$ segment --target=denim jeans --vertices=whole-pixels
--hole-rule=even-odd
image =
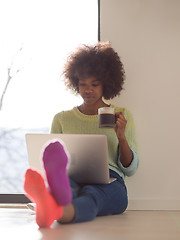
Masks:
[[[93,220],[97,216],[103,216],[122,213],[126,210],[128,203],[127,190],[123,179],[114,171],[110,170],[110,177],[118,179],[109,184],[87,185],[82,185],[75,183],[71,178],[70,180],[73,196],[72,204],[74,205],[75,209],[75,216],[74,223],[88,221]]]

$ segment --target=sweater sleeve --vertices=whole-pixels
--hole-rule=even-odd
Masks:
[[[62,133],[61,117],[61,113],[58,113],[54,116],[51,127],[51,131],[49,132],[54,133]]]
[[[124,174],[124,175],[129,177],[135,174],[136,171],[139,165],[139,159],[137,153],[132,149],[131,148],[133,155],[133,159],[130,165],[131,166],[129,166],[126,168],[123,166],[120,160],[120,153],[118,159],[118,164],[121,170]]]
[[[132,151],[133,155],[133,159],[130,165],[126,168],[122,165],[121,160],[121,154],[119,151],[118,161],[118,165],[123,173],[124,173],[124,175],[129,177],[130,176],[134,175],[139,165],[139,158],[137,152],[136,132],[135,129],[134,120],[132,115],[130,111],[126,109],[126,111],[124,114],[127,121],[126,129],[125,134],[127,141],[129,146]]]

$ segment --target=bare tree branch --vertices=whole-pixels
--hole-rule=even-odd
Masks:
[[[11,75],[15,60],[15,59],[17,56],[18,55],[19,55],[23,48],[22,46],[17,52],[12,59],[10,67],[8,69],[8,74],[6,83],[0,99],[0,110],[1,112],[2,108],[4,97],[7,91],[7,89],[12,78],[18,73],[23,70],[25,66],[19,69],[17,69],[13,75]]]
[[[12,78],[9,73],[10,73],[10,68],[8,68],[8,76],[7,81],[2,94],[0,100],[0,112],[2,110],[2,106],[4,97],[6,92],[11,79]]]

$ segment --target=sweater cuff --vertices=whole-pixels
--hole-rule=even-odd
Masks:
[[[130,176],[134,175],[139,165],[139,159],[137,154],[131,147],[131,150],[133,154],[133,159],[131,163],[127,168],[123,166],[120,160],[120,154],[118,160],[118,164],[120,168],[125,175],[129,177]]]

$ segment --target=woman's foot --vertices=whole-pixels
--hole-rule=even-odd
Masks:
[[[46,172],[47,180],[49,185],[50,191],[53,196],[58,204],[64,206],[65,206],[71,203],[72,197],[72,193],[70,185],[68,176],[67,175],[67,170],[66,172],[68,161],[68,154],[65,149],[63,145],[58,141],[49,144],[45,149],[43,153],[43,159],[44,167]]]
[[[56,220],[57,220],[62,217],[63,209],[63,207],[58,205],[51,194],[49,193],[47,188],[46,188],[44,180],[41,174],[34,170],[30,169],[29,168],[26,172],[25,176],[24,189],[28,198],[33,202],[36,203],[35,212],[36,210],[36,221],[39,227],[50,227],[51,224]]]

